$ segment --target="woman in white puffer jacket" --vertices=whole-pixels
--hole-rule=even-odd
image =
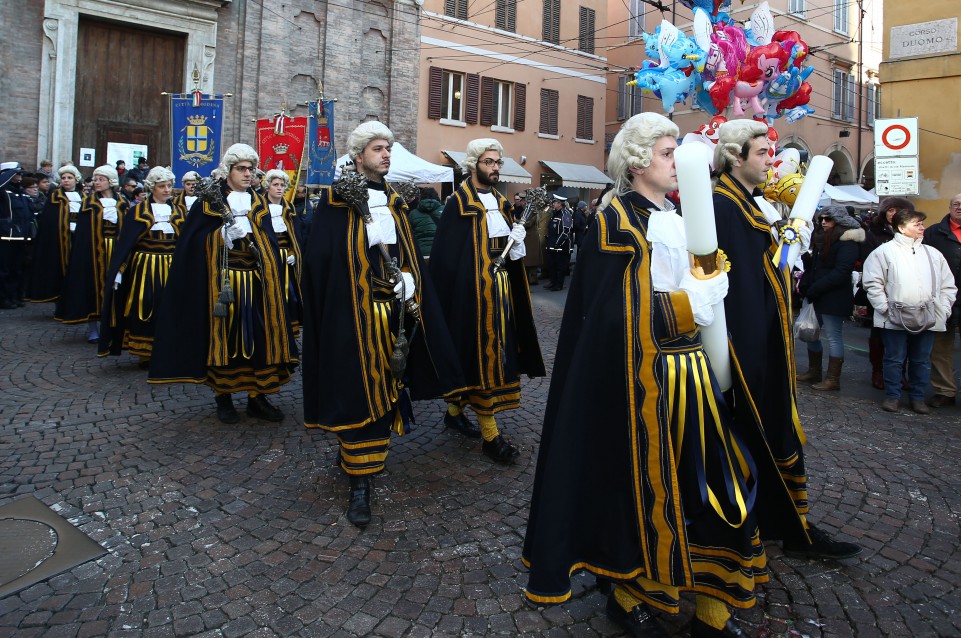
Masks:
[[[880,246],[869,255],[863,266],[863,286],[874,310],[874,326],[881,328],[884,347],[883,369],[885,397],[880,407],[887,411],[896,413],[901,392],[901,371],[907,358],[908,394],[912,411],[925,414],[930,411],[924,400],[924,394],[929,381],[931,365],[930,360],[935,332],[943,331],[957,293],[954,277],[947,262],[939,251],[923,244],[925,214],[901,209],[892,219],[892,226],[897,230],[894,239]],[[934,299],[936,322],[932,328],[918,332],[912,332],[896,322],[891,312],[890,304],[896,301],[908,305],[919,305],[930,299]]]

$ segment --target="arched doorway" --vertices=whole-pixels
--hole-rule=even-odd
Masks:
[[[874,188],[876,183],[875,160],[873,155],[867,159],[862,167],[861,174],[861,186],[866,190],[870,190]]]
[[[834,164],[830,175],[827,182],[832,185],[843,185],[856,184],[857,180],[854,167],[850,157],[841,149],[836,149],[828,153],[828,157],[833,160]]]

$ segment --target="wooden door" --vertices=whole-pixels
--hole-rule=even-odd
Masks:
[[[184,85],[183,72],[187,35],[148,30],[118,23],[102,22],[81,17],[78,36],[76,93],[74,116],[74,159],[76,163],[80,147],[95,148],[97,166],[106,163],[107,142],[147,144],[150,166],[170,164],[169,96],[163,96],[162,92],[182,92]],[[83,173],[89,174],[92,169],[86,168]]]

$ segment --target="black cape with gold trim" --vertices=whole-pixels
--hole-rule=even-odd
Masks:
[[[371,276],[380,276],[378,265],[382,260],[378,249],[368,247],[362,218],[328,189],[316,209],[311,232],[304,252],[303,291],[304,295],[303,360],[304,417],[306,426],[337,430],[361,427],[381,417],[392,408],[389,399],[375,390],[381,383],[370,375],[382,374],[369,363],[374,342],[371,291]],[[414,277],[422,321],[411,341],[405,381],[414,399],[428,399],[461,391],[464,385],[463,376],[430,279],[411,232],[402,198],[387,185],[388,203],[394,219],[398,244],[389,247],[392,256],[399,258],[399,267]],[[409,317],[405,324],[410,339],[412,324]],[[399,304],[394,303],[394,311],[399,313]]]
[[[109,263],[104,237],[103,208],[98,195],[90,194],[83,198],[72,239],[69,261],[62,290],[56,304],[54,318],[64,323],[71,324],[99,319],[103,301],[104,280]],[[122,196],[114,193],[117,212],[117,236],[122,230],[123,219],[129,206]]]
[[[697,490],[697,477],[679,474],[675,466],[676,442],[668,427],[669,385],[660,372],[664,355],[686,338],[690,348],[699,349],[699,335],[673,334],[679,324],[654,290],[650,270],[651,245],[646,237],[645,199],[633,193],[617,198],[596,216],[585,237],[571,283],[561,325],[543,425],[522,559],[531,568],[527,597],[541,604],[562,603],[570,597],[570,575],[584,568],[600,576],[623,580],[641,577],[691,590],[702,575],[694,572],[686,517],[693,516],[702,540],[709,529],[713,547],[697,548],[703,571],[706,555],[716,557],[718,570],[725,565],[725,552],[712,549],[743,548],[743,531],[716,522],[711,509],[680,501]],[[769,453],[754,456],[757,488],[754,516],[765,509],[773,516],[781,516],[785,536],[804,539],[803,528]],[[757,421],[727,423],[740,441],[761,438]],[[715,451],[718,439],[707,436],[708,455]],[[649,601],[660,608],[670,610],[669,602]],[[745,607],[736,600],[726,599],[727,603]],[[696,401],[689,391],[687,402]]]
[[[71,235],[69,228],[69,201],[62,186],[52,190],[38,220],[38,233],[35,241],[27,297],[27,301],[39,303],[55,301],[61,293],[70,255]]]
[[[728,174],[722,174],[717,181],[713,198],[719,248],[725,252],[733,266],[729,274],[730,288],[724,303],[732,349],[732,368],[735,378],[735,411],[739,419],[757,417],[761,422],[768,447],[781,467],[781,474],[789,488],[799,513],[806,513],[808,509],[803,444],[805,440],[796,405],[796,367],[794,355],[793,320],[791,305],[790,274],[786,268],[778,269],[772,260],[777,244],[771,231],[771,226],[752,199],[762,194],[756,189],[751,194]],[[780,537],[762,521],[762,535],[772,538]]]
[[[100,337],[98,356],[121,355],[125,330],[124,313],[128,288],[131,284],[129,267],[125,267],[125,279],[118,290],[114,289],[113,283],[121,267],[129,262],[141,238],[150,231],[155,222],[151,207],[152,194],[142,202],[127,211],[105,278],[104,302],[101,314]],[[165,202],[172,207],[170,222],[177,233],[183,222],[182,209],[175,207],[172,200]],[[160,308],[160,298],[154,300],[154,312]]]
[[[219,211],[214,211],[208,202],[197,199],[180,230],[162,303],[156,321],[155,338],[148,379],[149,383],[203,383],[207,381],[209,367],[227,366],[226,327],[223,320],[213,321],[212,311],[219,295],[218,280],[223,243],[221,232],[223,220]],[[265,273],[263,285],[268,337],[265,358],[268,364],[292,372],[299,362],[297,345],[286,312],[279,276],[282,271],[277,244],[264,198],[248,188],[252,198],[252,209],[249,214],[252,232],[249,236],[263,260]]]
[[[469,387],[487,389],[501,385],[496,378],[503,371],[506,382],[516,381],[522,373],[531,378],[545,376],[546,372],[535,328],[530,291],[523,260],[507,260],[506,267],[510,283],[514,335],[517,346],[516,369],[510,369],[513,357],[508,354],[502,362],[502,354],[496,345],[495,310],[491,301],[493,287],[493,262],[488,246],[489,240],[485,221],[486,210],[470,179],[466,179],[448,201],[442,214],[432,246],[429,265],[447,323]],[[505,221],[511,227],[515,220],[511,217],[512,205],[498,191],[493,191]]]

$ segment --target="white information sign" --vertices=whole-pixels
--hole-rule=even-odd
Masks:
[[[950,53],[958,50],[958,17],[952,17],[944,19],[927,22],[891,27],[890,42],[890,58],[896,58],[941,53]]]
[[[890,157],[886,158],[878,157],[875,161],[875,187],[877,195],[881,197],[888,196],[915,196],[919,194],[919,163],[917,157]]]
[[[96,151],[92,148],[86,148],[80,147],[79,166],[84,167],[92,167],[96,166]]]
[[[901,157],[918,155],[918,122],[916,117],[902,118],[879,119],[875,120],[875,157]]]
[[[139,144],[108,142],[107,149],[107,163],[115,167],[117,161],[121,160],[125,162],[126,169],[129,170],[135,167],[140,157],[147,157],[148,148],[147,145]]]

